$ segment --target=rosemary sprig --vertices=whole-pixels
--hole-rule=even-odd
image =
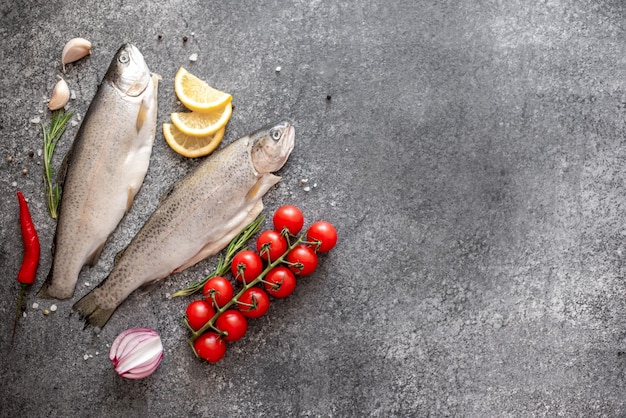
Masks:
[[[55,180],[52,165],[52,159],[57,143],[66,130],[67,124],[73,113],[66,112],[63,108],[52,112],[50,123],[48,128],[42,123],[41,125],[43,137],[44,182],[46,193],[47,206],[51,217],[56,220],[58,214],[57,211],[61,193],[60,187]]]
[[[224,256],[219,259],[218,264],[212,273],[203,279],[190,285],[186,288],[179,291],[171,295],[171,297],[186,296],[194,293],[202,289],[205,283],[210,279],[217,276],[223,276],[229,271],[234,257],[246,244],[249,239],[259,231],[261,225],[264,220],[264,216],[262,215],[245,227],[245,229],[241,232],[231,241],[226,250]]]
[[[198,337],[210,329],[213,329],[219,332],[219,331],[214,325],[215,322],[220,315],[234,304],[238,304],[239,300],[246,291],[257,284],[262,282],[266,275],[274,268],[282,263],[286,263],[285,258],[295,247],[303,243],[306,243],[307,233],[306,230],[291,244],[287,235],[288,243],[288,248],[282,255],[275,260],[271,260],[259,276],[247,283],[244,280],[244,284],[241,290],[227,303],[217,309],[209,321],[196,331],[189,325],[186,315],[183,320],[193,335],[188,340],[188,342],[197,357],[198,355],[193,345],[193,344]],[[299,265],[296,263],[292,265]]]

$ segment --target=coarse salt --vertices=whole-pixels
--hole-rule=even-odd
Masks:
[[[198,54],[196,53],[194,53],[189,56],[189,61],[194,62],[198,60]]]
[[[53,304],[54,305],[51,305],[49,309],[51,312],[55,312],[57,309],[57,305]]]

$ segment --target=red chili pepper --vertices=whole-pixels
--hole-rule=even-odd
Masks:
[[[27,203],[22,193],[18,191],[17,195],[19,203],[19,215],[21,231],[24,247],[24,252],[22,264],[17,276],[17,281],[22,284],[17,304],[16,315],[13,330],[12,339],[14,339],[15,335],[23,298],[26,288],[34,283],[39,262],[40,256],[40,245],[37,233],[30,214]]]
[[[25,199],[21,192],[18,191],[17,194],[19,202],[20,212],[20,223],[24,249],[23,262],[17,277],[17,281],[23,284],[30,285],[34,283],[39,262],[40,256],[40,243]]]

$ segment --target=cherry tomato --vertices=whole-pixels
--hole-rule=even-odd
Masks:
[[[214,299],[218,308],[223,306],[231,300],[233,296],[233,287],[229,280],[223,277],[217,276],[208,280],[203,287],[203,297],[212,304]]]
[[[221,331],[227,334],[222,337],[227,341],[235,341],[241,339],[245,334],[247,330],[247,320],[241,312],[233,309],[228,309],[221,314],[216,320],[214,325]]]
[[[199,330],[203,326],[212,318],[215,312],[211,305],[204,300],[195,300],[188,305],[186,309],[186,314],[188,322],[191,328],[195,331]]]
[[[262,260],[257,253],[248,250],[238,252],[233,259],[231,266],[231,271],[237,280],[241,282],[250,283],[260,275],[264,268]]]
[[[285,260],[290,264],[289,269],[297,275],[302,276],[308,275],[314,272],[318,263],[318,256],[312,248],[303,244],[298,245],[286,256]]]
[[[298,235],[304,224],[304,217],[300,209],[292,205],[285,205],[277,209],[273,216],[273,223],[276,231],[281,232],[286,228],[291,235]]]
[[[268,261],[274,261],[284,254],[288,250],[288,245],[285,237],[275,230],[266,230],[258,237],[256,247],[261,258]]]
[[[194,349],[199,357],[209,362],[214,363],[220,360],[224,357],[226,350],[226,342],[221,338],[219,334],[213,331],[209,331],[199,336],[193,343]]]
[[[258,318],[265,314],[268,311],[270,302],[267,293],[261,289],[256,287],[251,287],[242,294],[238,301],[238,308],[245,317],[250,318]]]
[[[317,242],[317,245],[313,248],[318,252],[324,253],[331,250],[336,245],[337,239],[337,231],[331,223],[324,221],[319,221],[312,224],[307,231],[307,241],[312,242]]]
[[[278,298],[283,298],[289,296],[294,290],[296,286],[296,279],[291,270],[283,266],[278,266],[268,272],[264,279],[265,290],[271,295]]]

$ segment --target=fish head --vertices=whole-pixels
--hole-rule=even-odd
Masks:
[[[122,94],[134,97],[138,96],[145,90],[149,83],[151,76],[150,70],[148,68],[140,51],[133,44],[127,43],[119,48],[110,65],[104,78],[112,83]]]
[[[252,149],[251,154],[254,167],[258,173],[269,173],[278,170],[284,165],[293,149],[294,145],[295,131],[294,127],[288,122],[281,122],[281,123],[263,128],[251,134],[250,135]]]

